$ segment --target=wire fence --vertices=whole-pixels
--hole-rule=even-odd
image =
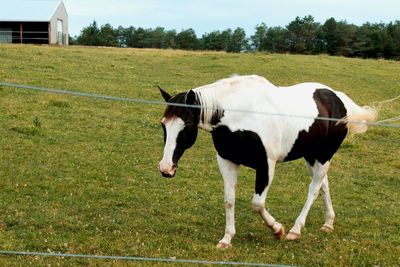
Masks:
[[[187,264],[208,265],[241,266],[252,266],[275,267],[288,267],[289,265],[270,264],[262,263],[242,262],[220,261],[197,260],[169,258],[153,258],[147,257],[125,256],[94,255],[88,254],[75,254],[61,253],[39,252],[4,250],[0,250],[0,254],[11,256],[34,256],[49,257],[72,258],[120,261],[152,262],[165,263]],[[6,87],[23,90],[57,94],[85,97],[93,99],[111,101],[116,101],[152,105],[168,105],[181,107],[202,108],[201,106],[195,105],[190,105],[175,103],[168,103],[160,101],[110,96],[74,91],[63,90],[59,89],[17,84],[14,83],[0,82],[0,87]],[[271,116],[288,117],[300,119],[313,119],[338,122],[340,119],[321,117],[314,117],[291,114],[284,114],[234,109],[227,109],[230,111],[248,113],[254,113],[262,115]],[[360,121],[352,121],[352,123],[368,124],[370,126],[377,126],[395,128],[400,128],[400,124],[390,124],[377,122],[375,123],[368,123]],[[386,119],[383,121],[389,121],[392,119]]]
[[[53,88],[40,87],[36,86],[24,85],[14,83],[0,82],[0,86],[13,88],[22,90],[26,90],[44,92],[48,93],[69,95],[78,96],[96,99],[112,101],[118,101],[151,105],[160,105],[165,106],[167,105],[172,106],[202,109],[200,108],[205,108],[199,105],[192,105],[176,103],[168,103],[161,101],[130,98],[122,97],[118,97],[88,93],[77,91],[72,91]],[[331,118],[327,117],[317,117],[302,115],[277,113],[258,111],[251,110],[235,109],[230,108],[225,110],[227,111],[245,113],[251,113],[260,115],[280,117],[286,117],[300,119],[309,119],[327,121],[340,122],[344,119]],[[380,122],[373,122],[373,123],[362,121],[355,121],[349,120],[348,123],[357,124],[362,124],[370,126],[377,126],[393,128],[400,128],[400,124],[394,124],[382,123],[385,122],[400,120],[399,116],[397,116],[393,118],[386,119]]]
[[[40,252],[14,251],[0,250],[0,254],[6,255],[29,256],[57,257],[72,258],[90,259],[105,260],[122,260],[126,261],[149,262],[170,263],[189,264],[214,265],[237,266],[250,266],[273,267],[290,267],[287,265],[268,264],[262,263],[241,262],[221,261],[192,260],[189,259],[161,258],[136,257],[132,256],[113,256],[101,255],[79,254],[58,253]]]

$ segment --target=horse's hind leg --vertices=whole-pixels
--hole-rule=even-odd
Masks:
[[[316,160],[314,164],[311,168],[313,172],[313,177],[312,181],[309,186],[308,196],[305,204],[300,214],[296,220],[295,224],[290,231],[286,238],[286,239],[291,240],[295,240],[300,238],[301,233],[301,229],[305,224],[306,218],[310,209],[316,198],[317,198],[323,183],[325,177],[327,177],[327,172],[329,168],[330,163],[329,161],[323,164],[322,164],[317,161]]]
[[[333,231],[334,227],[333,226],[335,215],[331,199],[329,187],[328,177],[326,174],[322,182],[321,190],[321,194],[324,202],[325,208],[325,222],[321,229],[322,231],[329,232]],[[311,175],[313,176],[313,170],[310,164],[306,161],[306,165],[309,170]]]
[[[321,229],[322,231],[329,232],[333,231],[334,227],[333,226],[335,215],[330,195],[328,178],[327,174],[323,179],[321,192],[325,206],[325,222]]]
[[[275,166],[276,162],[274,161],[268,160],[268,164],[267,168],[256,169],[256,184],[255,193],[253,197],[252,204],[254,210],[259,213],[262,218],[266,224],[273,232],[276,238],[280,239],[284,238],[285,232],[284,227],[281,223],[277,222],[265,208],[265,201],[268,190],[272,182],[274,173]]]

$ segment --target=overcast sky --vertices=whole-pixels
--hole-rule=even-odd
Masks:
[[[383,22],[387,23],[391,21],[400,20],[400,0],[333,0],[329,1],[319,0],[280,0],[276,1],[260,0],[201,0],[197,1],[181,0],[63,0],[69,15],[69,29],[72,36],[79,34],[82,28],[89,25],[95,20],[101,25],[108,23],[115,27],[122,26],[126,27],[131,26],[149,28],[161,26],[168,30],[175,29],[179,32],[183,29],[193,28],[199,37],[206,32],[230,28],[243,27],[248,35],[253,34],[255,25],[265,22],[269,26],[285,26],[297,16],[303,17],[311,14],[317,22],[323,23],[326,19],[333,17],[338,20],[342,20],[359,25],[365,22]]]

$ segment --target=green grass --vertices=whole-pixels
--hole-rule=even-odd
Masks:
[[[334,232],[327,234],[319,230],[324,221],[322,200],[318,199],[311,211],[299,242],[275,241],[269,230],[262,225],[261,220],[250,208],[254,185],[254,170],[241,168],[238,187],[236,215],[237,233],[233,241],[233,249],[218,252],[214,247],[224,233],[225,221],[223,201],[223,184],[215,160],[215,152],[209,135],[201,131],[197,143],[181,159],[177,176],[173,179],[160,178],[157,168],[163,149],[162,130],[159,123],[164,107],[95,100],[80,97],[40,93],[0,87],[0,246],[1,250],[36,251],[190,259],[252,262],[310,266],[392,266],[400,263],[400,208],[399,204],[400,178],[400,130],[373,126],[366,134],[347,139],[335,157],[330,170],[331,192],[337,217]],[[0,82],[10,82],[123,97],[162,100],[155,86],[160,85],[175,94],[234,74],[260,74],[279,86],[309,81],[321,82],[346,93],[362,106],[400,95],[400,62],[340,58],[336,57],[251,54],[98,48],[0,45]],[[310,178],[302,160],[278,165],[274,181],[267,199],[267,205],[272,214],[290,230],[304,203]],[[145,263],[56,258],[8,256],[0,255],[0,265],[102,265],[125,266]],[[381,119],[399,115],[400,105],[398,101],[387,105],[381,111]],[[164,264],[146,263],[151,266]]]

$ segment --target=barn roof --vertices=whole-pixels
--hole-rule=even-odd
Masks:
[[[12,21],[41,22],[49,22],[57,9],[63,2],[60,0],[16,0],[12,1],[8,0],[0,0],[0,21]]]

